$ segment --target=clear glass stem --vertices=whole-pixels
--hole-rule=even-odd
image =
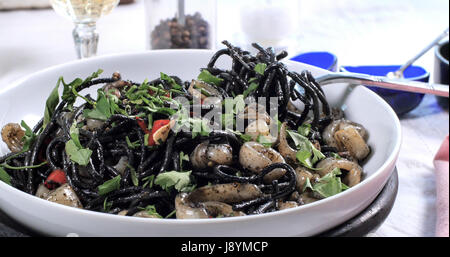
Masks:
[[[73,35],[75,46],[76,52],[79,59],[86,58],[97,55],[97,50],[99,35],[96,29],[96,22],[90,23],[76,23],[73,31]]]

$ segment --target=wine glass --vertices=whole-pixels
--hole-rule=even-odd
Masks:
[[[99,35],[96,29],[96,21],[102,16],[109,14],[119,2],[119,0],[49,0],[54,10],[59,14],[74,21],[75,27],[72,32],[78,58],[85,58],[96,55]]]

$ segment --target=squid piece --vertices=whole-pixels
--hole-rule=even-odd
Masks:
[[[271,148],[266,147],[261,144],[254,142],[247,142],[240,148],[239,158],[240,164],[245,168],[253,172],[258,174],[266,167],[273,163],[285,163],[285,161],[281,154]],[[281,177],[285,174],[285,170],[280,168],[280,169],[277,168],[272,171],[263,177],[265,182],[270,182],[277,179]]]
[[[365,141],[367,140],[368,136],[368,134],[365,128],[360,124],[348,120],[342,119],[338,119],[340,120],[335,120],[330,123],[324,130],[322,134],[323,139],[329,147],[338,147],[338,145],[334,137],[336,131],[344,129],[348,127],[354,127]]]
[[[302,166],[300,166],[295,169],[296,175],[296,188],[299,193],[302,193],[307,180],[308,178],[311,182],[316,180],[321,177],[319,175],[314,173],[314,174],[308,169]]]
[[[278,151],[284,158],[287,162],[291,164],[295,164],[297,162],[297,158],[296,157],[297,151],[290,147],[287,140],[287,124],[285,121],[281,126],[280,130],[279,139]]]
[[[24,137],[25,133],[25,132],[18,123],[8,123],[2,128],[1,135],[2,135],[2,139],[7,145],[11,152],[19,152],[22,150],[23,146],[22,138]]]
[[[354,127],[350,126],[338,131],[334,135],[335,140],[338,144],[338,149],[345,149],[349,151],[350,155],[358,160],[362,160],[369,155],[370,149],[362,137]]]
[[[198,203],[200,202],[215,201],[227,203],[236,203],[253,199],[260,197],[263,195],[259,187],[253,184],[245,183],[229,183],[225,184],[219,184],[201,187],[195,190],[189,194],[188,198],[190,202]]]
[[[360,124],[343,119],[332,121],[324,130],[322,136],[326,144],[329,146],[337,148],[341,152],[349,152],[352,157],[358,160],[362,160],[370,154],[370,149],[366,143],[368,136],[366,129]]]
[[[199,169],[203,169],[221,164],[226,165],[231,165],[233,161],[232,148],[229,144],[209,144],[209,141],[205,141],[197,146],[191,154],[190,159],[194,168]]]
[[[355,162],[344,159],[326,158],[318,163],[316,167],[318,169],[317,173],[322,177],[333,170],[333,169],[338,168],[342,170],[347,170],[348,174],[343,178],[343,183],[350,187],[352,187],[360,183],[362,174],[362,167]]]
[[[45,197],[46,200],[57,203],[72,207],[80,208],[84,208],[83,207],[78,197],[75,192],[69,185],[70,184],[65,184],[61,186],[54,190],[49,192]]]
[[[244,216],[245,214],[240,211],[233,211],[232,206],[222,202],[216,201],[209,201],[198,203],[191,202],[189,198],[190,195],[186,193],[181,193],[176,196],[175,201],[176,215],[177,219],[197,219],[204,218],[219,217]]]
[[[283,201],[279,200],[278,203],[278,209],[280,210],[292,208],[299,206],[299,204],[297,202],[293,201]]]

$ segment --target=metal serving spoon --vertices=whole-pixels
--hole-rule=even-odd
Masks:
[[[402,79],[395,79],[379,76],[375,76],[363,74],[346,72],[340,72],[338,73],[331,73],[315,78],[316,82],[323,86],[328,84],[335,83],[349,83],[353,85],[365,85],[397,90],[417,93],[430,94],[449,98],[449,85],[440,84],[432,83],[427,83]]]
[[[438,44],[440,40],[449,35],[449,28],[448,28],[434,40],[418,54],[403,65],[397,70],[393,72],[389,72],[387,75],[388,78],[402,78],[404,77],[403,72],[418,59],[434,46]]]

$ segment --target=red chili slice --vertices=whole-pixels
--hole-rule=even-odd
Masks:
[[[144,132],[145,133],[147,134],[150,133],[150,129],[149,131],[145,122],[142,118],[138,117],[136,117],[137,122],[139,126]]]
[[[162,127],[165,126],[170,123],[170,121],[169,119],[166,119],[162,120],[158,120],[154,121],[151,133],[149,134],[148,145],[151,146],[155,145],[155,140],[154,142],[153,136],[157,130],[158,130]]]
[[[66,175],[64,171],[60,169],[54,169],[49,175],[44,183],[45,186],[49,189],[53,189],[63,184],[67,183]]]

